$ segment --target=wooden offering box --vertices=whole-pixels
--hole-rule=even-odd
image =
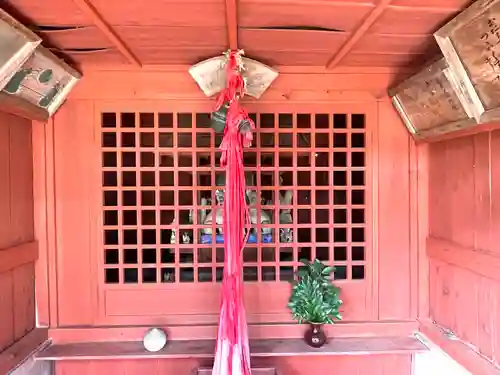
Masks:
[[[477,123],[464,106],[465,99],[460,93],[454,76],[445,60],[441,58],[433,63],[423,70],[389,91],[393,102],[409,131],[416,139],[424,139],[473,126]]]
[[[435,37],[448,63],[452,69],[458,80],[460,89],[467,99],[467,106],[477,120],[483,123],[500,119],[500,0],[478,0],[435,33]]]
[[[1,9],[0,10],[0,91],[11,77],[34,51],[37,46],[41,43],[41,39]]]
[[[17,70],[0,93],[0,106],[7,111],[26,117],[33,120],[44,121],[53,115],[62,104],[71,90],[81,77],[80,73],[75,70],[58,58],[47,49],[39,45],[32,55]]]

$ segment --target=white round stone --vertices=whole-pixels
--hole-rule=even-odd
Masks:
[[[150,352],[155,352],[159,351],[166,345],[167,341],[167,337],[166,333],[162,330],[158,328],[152,328],[146,333],[143,340],[143,344],[146,350]]]

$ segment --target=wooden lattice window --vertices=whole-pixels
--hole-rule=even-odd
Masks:
[[[224,181],[224,173],[219,164],[221,135],[210,129],[210,113],[144,112],[103,112],[101,116],[103,215],[103,268],[105,284],[215,283],[221,281],[223,263],[222,226],[218,220],[210,220],[210,214],[216,212],[222,196],[220,183]],[[301,259],[318,259],[336,266],[335,278],[341,280],[365,279],[366,263],[366,192],[365,113],[280,113],[251,114],[258,125],[253,147],[245,151],[245,160],[248,194],[253,220],[251,239],[244,251],[244,281],[249,282],[281,282],[290,280]]]

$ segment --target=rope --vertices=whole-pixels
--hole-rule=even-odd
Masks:
[[[224,103],[229,102],[223,139],[220,148],[222,150],[221,165],[226,170],[226,180],[223,217],[225,263],[222,284],[221,307],[213,375],[251,375],[250,356],[246,318],[243,300],[242,259],[242,252],[248,238],[250,226],[249,212],[246,202],[244,166],[243,159],[243,148],[250,146],[252,139],[252,133],[248,132],[242,135],[239,130],[240,121],[248,120],[253,130],[254,125],[246,112],[240,105],[238,99],[243,96],[245,83],[240,73],[239,54],[231,51],[228,55],[227,72],[227,85],[217,100],[216,109],[220,108]]]

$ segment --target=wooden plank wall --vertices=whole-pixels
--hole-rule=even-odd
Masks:
[[[99,183],[101,176],[98,167],[99,149],[95,146],[94,109],[106,103],[161,100],[207,101],[184,68],[180,71],[104,71],[88,72],[71,96],[44,131],[35,129],[35,195],[45,197],[47,210],[36,227],[47,228],[47,233],[39,238],[47,248],[40,251],[47,254],[50,308],[43,309],[43,319],[49,321],[52,329],[80,326],[99,326],[98,277],[96,266],[101,249],[96,248],[99,234],[95,232],[95,222],[101,200]],[[415,182],[410,173],[415,167],[415,147],[387,98],[375,99],[394,78],[392,73],[384,71],[363,73],[348,71],[329,74],[312,72],[299,73],[285,70],[260,102],[265,103],[289,103],[294,104],[324,102],[364,103],[377,107],[378,116],[372,124],[374,131],[368,147],[373,154],[372,208],[373,232],[373,260],[370,275],[374,299],[366,302],[366,307],[374,321],[407,322],[416,318],[418,314],[417,297],[416,262],[411,262],[417,250],[416,241],[412,241],[413,214],[411,205]],[[282,370],[282,375],[296,375],[310,373],[310,362],[314,361],[318,373],[354,374],[411,374],[411,355],[382,356],[274,358],[273,362]],[[56,373],[78,375],[111,373],[115,374],[169,373],[188,374],[201,364],[195,361],[171,360],[61,361],[56,364]],[[369,329],[360,326],[358,330],[369,335]]]
[[[319,356],[311,357],[304,356],[273,358],[271,362],[254,363],[253,366],[275,367],[280,375],[299,375],[311,373],[311,364],[314,363],[314,374],[357,375],[411,375],[411,354],[403,355],[357,356],[323,357]],[[85,361],[62,361],[56,363],[55,375],[92,375],[111,374],[115,375],[138,374],[166,374],[187,375],[195,373],[199,367],[210,367],[210,364],[201,363],[194,359],[190,360],[154,360],[140,359],[138,360]]]
[[[427,252],[430,259],[430,307],[431,317],[440,325],[452,330],[459,338],[472,344],[482,354],[500,365],[500,163],[500,130],[431,144],[429,156],[429,215],[430,237],[427,244]]]
[[[34,263],[37,258],[37,247],[34,236],[32,161],[31,128],[31,121],[0,112],[0,352],[23,337],[35,327],[35,304]]]
[[[166,99],[191,100],[207,100],[185,69],[178,71],[94,71],[88,73],[49,125],[52,130],[42,134],[38,131],[35,140],[35,162],[41,171],[45,164],[47,181],[52,179],[54,192],[46,191],[48,207],[55,207],[55,221],[46,223],[47,228],[57,228],[52,245],[49,233],[47,254],[54,254],[55,259],[49,264],[57,264],[57,280],[49,279],[49,285],[54,281],[54,291],[58,297],[51,296],[51,326],[58,327],[96,324],[98,305],[96,293],[98,276],[94,267],[101,250],[96,248],[95,215],[99,215],[100,193],[99,189],[100,173],[95,167],[100,151],[95,147],[94,109],[104,103],[125,103],[140,100],[149,101]],[[412,254],[418,251],[411,229],[415,219],[410,206],[413,181],[409,171],[415,168],[415,146],[387,98],[375,99],[376,95],[395,78],[387,71],[366,73],[349,71],[338,73],[298,73],[285,70],[259,102],[266,103],[295,103],[300,109],[300,103],[323,102],[351,102],[377,106],[378,121],[369,125],[374,129],[368,150],[373,153],[373,209],[369,210],[373,221],[373,268],[370,273],[374,300],[367,302],[367,308],[374,320],[414,320],[418,314],[416,295],[418,291]],[[41,163],[41,147],[46,147],[46,164]]]

